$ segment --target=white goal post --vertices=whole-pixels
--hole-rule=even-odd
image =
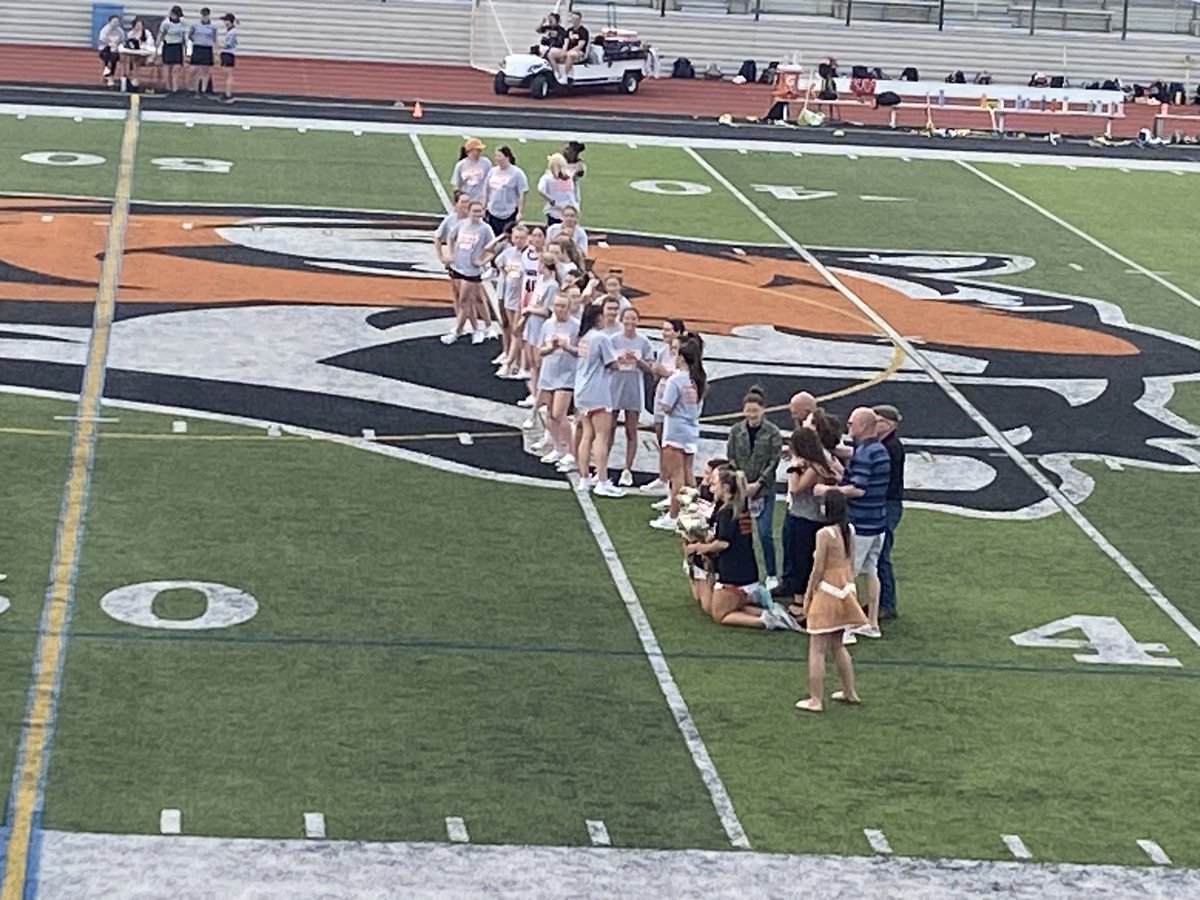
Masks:
[[[548,11],[565,16],[568,4],[562,0],[552,3],[535,0],[472,0],[470,24],[470,67],[492,73],[498,72],[504,58],[511,53],[522,53],[538,43],[537,28]]]

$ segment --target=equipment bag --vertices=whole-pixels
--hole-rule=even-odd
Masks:
[[[673,65],[672,74],[672,78],[695,78],[695,70],[690,60],[686,58],[676,58]]]
[[[748,83],[753,83],[757,81],[757,65],[754,60],[749,59],[742,62],[738,74]]]

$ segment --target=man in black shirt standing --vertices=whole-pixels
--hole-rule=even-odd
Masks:
[[[896,584],[891,556],[897,527],[902,517],[905,461],[905,448],[896,430],[903,417],[893,405],[880,405],[873,408],[877,418],[877,434],[891,460],[890,477],[885,498],[886,522],[885,538],[878,565],[878,571],[881,584],[880,607],[880,619],[891,619],[896,617]]]

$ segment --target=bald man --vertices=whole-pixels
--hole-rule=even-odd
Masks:
[[[801,391],[792,396],[789,402],[789,412],[796,427],[801,427],[805,421],[817,408],[817,402],[814,396],[806,391]]]
[[[870,407],[858,407],[851,413],[848,423],[848,432],[854,443],[853,452],[844,474],[842,484],[835,486],[816,485],[813,493],[821,497],[829,491],[840,490],[847,498],[849,519],[854,528],[854,574],[866,576],[868,595],[868,625],[857,632],[868,637],[881,637],[879,626],[879,609],[881,586],[878,567],[887,529],[886,497],[890,479],[891,460],[887,450],[878,438],[878,417]]]

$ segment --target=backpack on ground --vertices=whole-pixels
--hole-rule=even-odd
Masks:
[[[900,95],[892,91],[884,91],[875,96],[875,101],[876,107],[885,107],[898,105],[901,101]]]
[[[676,58],[673,65],[672,72],[672,78],[695,78],[695,70],[690,60],[686,58]]]
[[[765,67],[758,80],[763,84],[774,85],[778,77],[778,73],[779,61],[772,61]]]
[[[758,74],[756,61],[749,59],[742,62],[738,75],[749,83],[753,83],[757,81]]]
[[[822,79],[822,86],[818,96],[818,100],[830,101],[838,99],[838,93],[835,80],[833,76],[829,76]]]
[[[920,80],[918,70],[914,67],[909,66],[903,69],[900,78],[903,81],[915,82]]]
[[[704,78],[710,80],[719,80],[724,78],[722,71],[716,63],[710,63],[704,73]]]

